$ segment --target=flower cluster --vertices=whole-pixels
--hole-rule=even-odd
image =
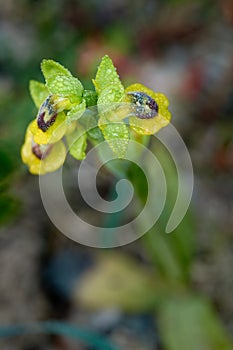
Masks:
[[[140,135],[151,135],[169,123],[171,116],[167,108],[169,103],[165,95],[155,92],[140,84],[133,84],[125,89],[121,82],[111,59],[106,55],[102,59],[93,82],[95,90],[85,90],[79,80],[73,76],[68,70],[58,63],[52,60],[42,60],[41,69],[45,79],[45,84],[35,81],[30,81],[30,92],[33,100],[38,110],[37,116],[29,125],[26,132],[25,142],[22,147],[21,154],[23,162],[28,165],[31,174],[44,174],[57,170],[64,162],[67,154],[66,145],[68,146],[68,152],[75,158],[80,160],[84,158],[88,140],[95,144],[106,140],[112,150],[119,158],[123,158],[126,152],[131,134],[135,132]]]

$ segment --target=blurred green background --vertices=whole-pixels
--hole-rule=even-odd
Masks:
[[[120,349],[149,350],[232,350],[231,339],[233,332],[233,279],[232,275],[233,257],[232,167],[233,163],[232,121],[233,115],[233,27],[233,3],[229,0],[214,1],[154,0],[132,2],[128,0],[86,1],[65,0],[40,1],[34,0],[6,1],[0,0],[0,240],[0,326],[45,320],[53,318],[69,322],[100,334]],[[173,162],[160,144],[153,141],[151,148],[163,163],[168,183],[168,196],[165,209],[160,220],[145,237],[129,245],[107,251],[84,247],[71,241],[56,230],[49,220],[41,202],[37,177],[30,175],[20,159],[20,150],[28,122],[35,118],[37,112],[29,95],[28,84],[30,79],[43,80],[39,68],[42,58],[51,58],[63,64],[89,88],[99,62],[103,54],[109,54],[126,86],[131,83],[139,82],[168,96],[174,124],[186,143],[192,158],[195,176],[195,185],[192,204],[182,223],[172,235],[164,235],[164,228],[176,196],[176,173]],[[0,339],[0,348],[4,350],[52,350],[95,349],[95,340],[91,346],[62,336],[30,335]],[[131,166],[127,174],[134,184],[139,198],[143,203],[146,194],[145,179],[138,169]],[[99,192],[107,198],[111,197],[116,178],[104,168],[98,182]],[[103,219],[106,225],[113,225],[124,219],[113,215]],[[80,209],[84,217],[93,216],[93,212],[83,204]]]

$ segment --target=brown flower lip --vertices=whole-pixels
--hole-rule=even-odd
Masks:
[[[48,156],[51,151],[52,147],[52,145],[47,146],[44,151],[42,151],[41,146],[38,144],[33,144],[32,147],[32,152],[38,159],[42,160]]]
[[[131,101],[133,105],[133,110],[137,117],[141,119],[151,119],[155,117],[158,113],[158,105],[156,101],[151,97],[145,93],[141,92],[134,91],[132,92],[127,92],[127,96],[128,94],[131,98]]]

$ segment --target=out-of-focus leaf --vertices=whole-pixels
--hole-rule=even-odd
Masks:
[[[4,151],[4,149],[1,149],[1,143],[0,146],[0,164],[1,162],[0,171],[0,182],[5,180],[6,177],[11,174],[15,167],[14,166],[13,161],[8,153],[9,152]]]
[[[18,213],[19,209],[19,202],[15,199],[10,196],[5,194],[1,194],[0,199],[0,225],[1,225],[6,223]]]
[[[207,301],[197,297],[184,296],[181,298],[171,298],[162,304],[160,310],[158,319],[160,332],[165,350],[212,350],[232,350],[233,347],[222,326],[211,306]]]
[[[184,277],[183,272],[179,263],[176,257],[176,253],[169,243],[170,237],[163,232],[161,232],[157,225],[148,232],[144,238],[144,243],[147,250],[148,255],[151,259],[151,260],[156,266],[162,275],[169,279],[169,280],[180,281],[180,282],[184,281]]]
[[[29,88],[31,96],[37,108],[38,109],[48,96],[49,94],[49,92],[47,88],[43,83],[33,80],[31,80],[29,84]]]
[[[148,253],[152,260],[160,271],[162,275],[171,280],[185,282],[188,280],[190,273],[190,266],[192,259],[193,251],[194,247],[193,242],[193,220],[190,212],[188,212],[179,226],[170,234],[165,234],[165,225],[162,225],[160,221],[150,230],[144,238],[144,243]]]
[[[152,309],[156,303],[163,293],[164,287],[161,282],[155,280],[154,274],[145,269],[133,259],[121,254],[111,253],[100,256],[95,266],[85,274],[83,278],[79,281],[75,290],[74,299],[80,304],[88,308],[95,309],[99,309],[111,307],[116,307],[128,312],[141,312]]]
[[[177,176],[176,169],[168,153],[158,144],[154,149],[156,156],[159,160],[165,173],[167,185],[167,197],[164,209],[158,221],[143,239],[148,253],[163,275],[170,279],[174,280],[187,281],[190,273],[190,266],[194,250],[194,223],[190,211],[188,211],[179,226],[170,234],[165,234],[165,228],[170,214],[175,201],[178,187],[177,184]],[[160,198],[155,198],[155,207],[157,202]],[[159,186],[156,182],[156,175],[155,178],[155,186]]]

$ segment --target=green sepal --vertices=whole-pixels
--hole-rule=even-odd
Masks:
[[[74,104],[72,108],[67,112],[67,116],[66,120],[69,125],[72,122],[77,120],[82,116],[86,109],[86,103],[84,99],[80,104]]]
[[[81,128],[79,126],[79,130],[77,130],[71,134],[66,136],[67,143],[69,148],[69,152],[75,159],[80,160],[85,159],[86,155],[85,150],[86,152],[87,142],[87,135],[85,131]]]
[[[118,74],[115,67],[114,66],[112,61],[107,54],[102,59],[97,71],[96,77],[93,81],[96,91],[98,95],[107,87],[111,84],[115,86],[118,90],[124,89],[124,88],[121,82]]]
[[[40,108],[41,105],[47,97],[48,97],[49,93],[48,89],[45,84],[42,83],[34,80],[31,80],[29,83],[29,90],[32,98],[37,108]]]
[[[111,123],[105,119],[100,117],[99,122],[99,126],[102,132],[105,139],[116,156],[120,158],[124,158],[126,154],[128,148],[129,138],[129,130],[127,126],[123,121],[119,122]]]

